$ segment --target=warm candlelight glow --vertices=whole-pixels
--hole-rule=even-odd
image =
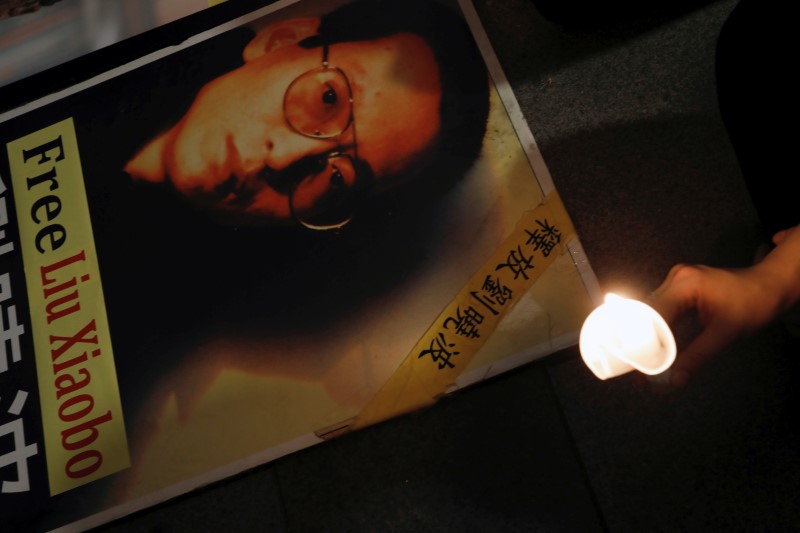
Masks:
[[[605,303],[596,308],[586,319],[581,330],[579,345],[582,357],[587,365],[598,378],[606,379],[623,374],[635,369],[646,374],[653,375],[663,372],[671,366],[676,357],[676,344],[670,328],[659,314],[649,306],[639,301],[625,298],[609,293],[605,299]]]

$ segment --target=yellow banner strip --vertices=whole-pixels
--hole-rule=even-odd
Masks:
[[[553,192],[535,209],[525,213],[511,234],[438,317],[387,382],[382,387],[350,426],[348,430],[354,430],[431,405],[455,384],[457,378],[492,334],[504,316],[536,281],[557,256],[566,252],[566,245],[575,235],[575,230],[557,193]]]
[[[24,263],[43,422],[48,475],[51,495],[61,493],[128,467],[130,461],[105,305],[73,119],[66,119],[7,144]]]

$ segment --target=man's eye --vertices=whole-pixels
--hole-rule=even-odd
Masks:
[[[323,92],[322,96],[322,100],[323,104],[330,106],[336,104],[338,100],[338,96],[334,88],[329,85],[327,89]]]

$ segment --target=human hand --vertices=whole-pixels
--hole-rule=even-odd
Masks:
[[[772,240],[776,246],[761,262],[749,268],[737,269],[712,268],[707,266],[679,264],[673,267],[663,282],[653,293],[652,305],[670,325],[694,313],[700,323],[701,331],[678,355],[669,377],[670,386],[683,386],[695,370],[734,341],[767,325],[800,300],[800,226],[777,233]]]

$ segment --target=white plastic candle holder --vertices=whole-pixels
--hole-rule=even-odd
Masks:
[[[662,373],[672,365],[676,356],[676,345],[674,337],[669,327],[662,317],[651,307],[639,301],[625,298],[609,293],[605,299],[605,303],[597,307],[586,319],[580,332],[579,347],[583,360],[592,372],[599,378],[603,380],[621,375],[634,370],[650,375]]]

